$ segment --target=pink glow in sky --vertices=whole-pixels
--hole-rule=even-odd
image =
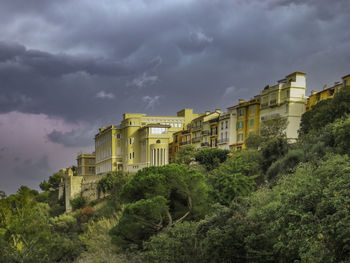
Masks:
[[[64,145],[51,142],[47,139],[47,135],[54,130],[62,132],[68,132],[74,129],[83,129],[85,124],[69,124],[60,119],[53,119],[43,114],[26,114],[18,112],[10,112],[9,114],[0,114],[0,164],[2,168],[0,176],[0,189],[5,191],[8,194],[13,193],[22,185],[26,185],[32,188],[38,189],[38,184],[58,170],[75,164],[76,153],[80,151],[87,152],[93,151],[93,147],[65,147]],[[93,142],[93,137],[90,141]]]

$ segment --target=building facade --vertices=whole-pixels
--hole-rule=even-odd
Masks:
[[[193,119],[197,118],[202,115],[194,113],[192,109],[185,109],[178,112],[176,116],[149,116],[145,114],[141,114],[127,113],[123,115],[123,120],[119,126],[110,126],[106,128],[101,128],[99,133],[95,137],[96,167],[96,173],[99,174],[110,171],[121,170],[129,172],[134,172],[145,167],[152,166],[157,166],[164,165],[169,163],[169,145],[173,140],[173,134],[184,130]]]
[[[238,104],[229,108],[228,109],[232,117],[231,120],[231,128],[232,138],[229,144],[231,149],[236,150],[240,150],[245,148],[245,140],[252,134],[259,134],[260,120],[260,96],[256,96],[249,101],[239,100],[239,104]]]
[[[328,88],[326,84],[323,89],[324,90],[318,91],[311,91],[311,95],[307,100],[306,112],[312,109],[312,107],[322,100],[331,99],[333,98],[335,93],[339,92],[340,89],[347,86],[350,86],[350,74],[346,76],[342,77],[343,82],[335,82],[333,86]]]
[[[84,153],[86,154],[80,152],[80,153],[77,154],[77,175],[80,176],[95,175],[95,153],[88,154]]]
[[[295,72],[290,74],[273,86],[266,86],[260,94],[261,98],[260,113],[260,121],[278,117],[285,117],[287,120],[286,137],[291,141],[295,141],[297,138],[302,114],[306,111],[306,104],[307,100],[305,96],[306,88],[306,74],[301,72]]]

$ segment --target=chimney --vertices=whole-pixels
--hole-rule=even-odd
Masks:
[[[323,90],[329,89],[328,88],[328,86],[326,85],[324,85]]]
[[[210,111],[206,111],[205,114],[205,115],[209,115],[210,113]]]
[[[246,102],[244,101],[246,100],[240,99],[239,100],[239,104]]]

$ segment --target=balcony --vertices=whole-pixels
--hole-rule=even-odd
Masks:
[[[277,100],[275,98],[274,100],[270,100],[270,105],[276,105],[277,104]]]
[[[228,143],[229,139],[230,138],[221,138],[223,139],[219,139],[218,142],[220,144]]]
[[[217,131],[216,130],[211,132],[211,136],[217,136]]]
[[[210,134],[209,130],[205,130],[200,133],[204,136],[205,136]]]
[[[181,142],[180,145],[181,146],[185,145],[190,144],[190,141],[184,141],[186,142]]]
[[[195,137],[197,138],[192,138],[192,143],[196,143],[201,141],[202,138],[200,137]]]
[[[192,132],[193,131],[196,131],[202,129],[203,126],[201,125],[197,125],[199,126],[195,126],[191,127]]]
[[[201,143],[201,147],[209,147],[209,142],[203,142],[205,143]]]

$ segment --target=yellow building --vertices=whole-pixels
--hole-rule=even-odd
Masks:
[[[201,115],[195,114],[192,109],[185,109],[177,113],[177,116],[149,116],[145,114],[141,114],[127,113],[123,115],[123,120],[119,126],[110,126],[106,128],[101,128],[99,133],[95,136],[96,166],[96,174],[103,173],[113,170],[123,170],[129,172],[135,172],[142,168],[150,166],[158,166],[168,164],[169,160],[169,145],[173,140],[172,134],[182,130],[194,119]]]
[[[232,116],[230,112],[225,112],[227,113],[223,113],[219,116],[218,127],[218,140],[217,144],[219,149],[223,149],[228,150],[229,148],[230,143],[232,143],[232,137],[233,133],[231,130]]]
[[[122,168],[122,157],[120,149],[121,140],[120,127],[115,125],[111,125],[107,127],[102,127],[99,129],[99,133],[95,135],[95,158],[96,156],[95,170],[96,174],[105,173],[111,171],[115,171]]]
[[[307,101],[306,110],[306,111],[311,110],[311,108],[319,102],[323,100],[329,99],[333,98],[335,93],[338,92],[339,89],[343,87],[343,84],[338,82],[333,85],[335,86],[329,87],[326,85],[324,87],[322,91],[311,91],[311,94]]]
[[[346,87],[350,87],[350,74],[348,75],[347,75],[343,77],[342,76],[343,82],[343,86]]]
[[[231,123],[232,127],[236,131],[232,131],[235,137],[233,137],[232,144],[230,144],[230,148],[234,150],[238,150],[246,148],[244,143],[247,138],[252,134],[259,134],[260,116],[260,98],[261,97],[257,96],[247,102],[243,100],[239,100],[239,104],[232,107],[228,108],[229,112],[233,115],[233,120]],[[235,124],[235,127],[232,125]]]
[[[335,93],[336,93],[342,88],[348,86],[350,86],[350,74],[346,76],[342,77],[343,82],[335,82],[333,86],[331,87],[327,87],[327,85],[325,85],[322,91],[311,91],[311,94],[307,101],[306,111],[307,109],[307,111],[312,109],[312,107],[322,100],[331,99],[333,98]]]
[[[219,116],[210,120],[209,119],[210,131],[210,147],[213,148],[218,148],[218,126],[220,113]]]
[[[95,153],[87,154],[81,153],[81,152],[77,154],[77,174],[78,176],[95,175]]]
[[[261,98],[260,113],[260,119],[261,121],[277,117],[285,117],[288,122],[286,130],[286,135],[288,139],[293,141],[297,139],[299,130],[301,117],[306,109],[306,100],[305,94],[306,88],[306,74],[301,72],[295,72],[288,75],[283,79],[278,81],[277,85],[271,86],[266,86],[260,94]]]
[[[173,133],[173,140],[170,144],[169,142],[169,161],[170,163],[173,162],[176,154],[179,150],[181,146],[182,138],[182,132],[184,131],[180,131]]]
[[[211,147],[212,145],[212,137],[213,139],[217,138],[217,128],[216,129],[216,135],[215,135],[211,132],[215,131],[214,127],[216,126],[217,127],[217,120],[216,123],[211,120],[216,119],[220,116],[221,111],[217,109],[216,111],[212,112],[207,111],[206,113],[192,121],[190,126],[191,138],[191,144],[196,148]],[[214,147],[216,147],[216,143],[214,143]]]

